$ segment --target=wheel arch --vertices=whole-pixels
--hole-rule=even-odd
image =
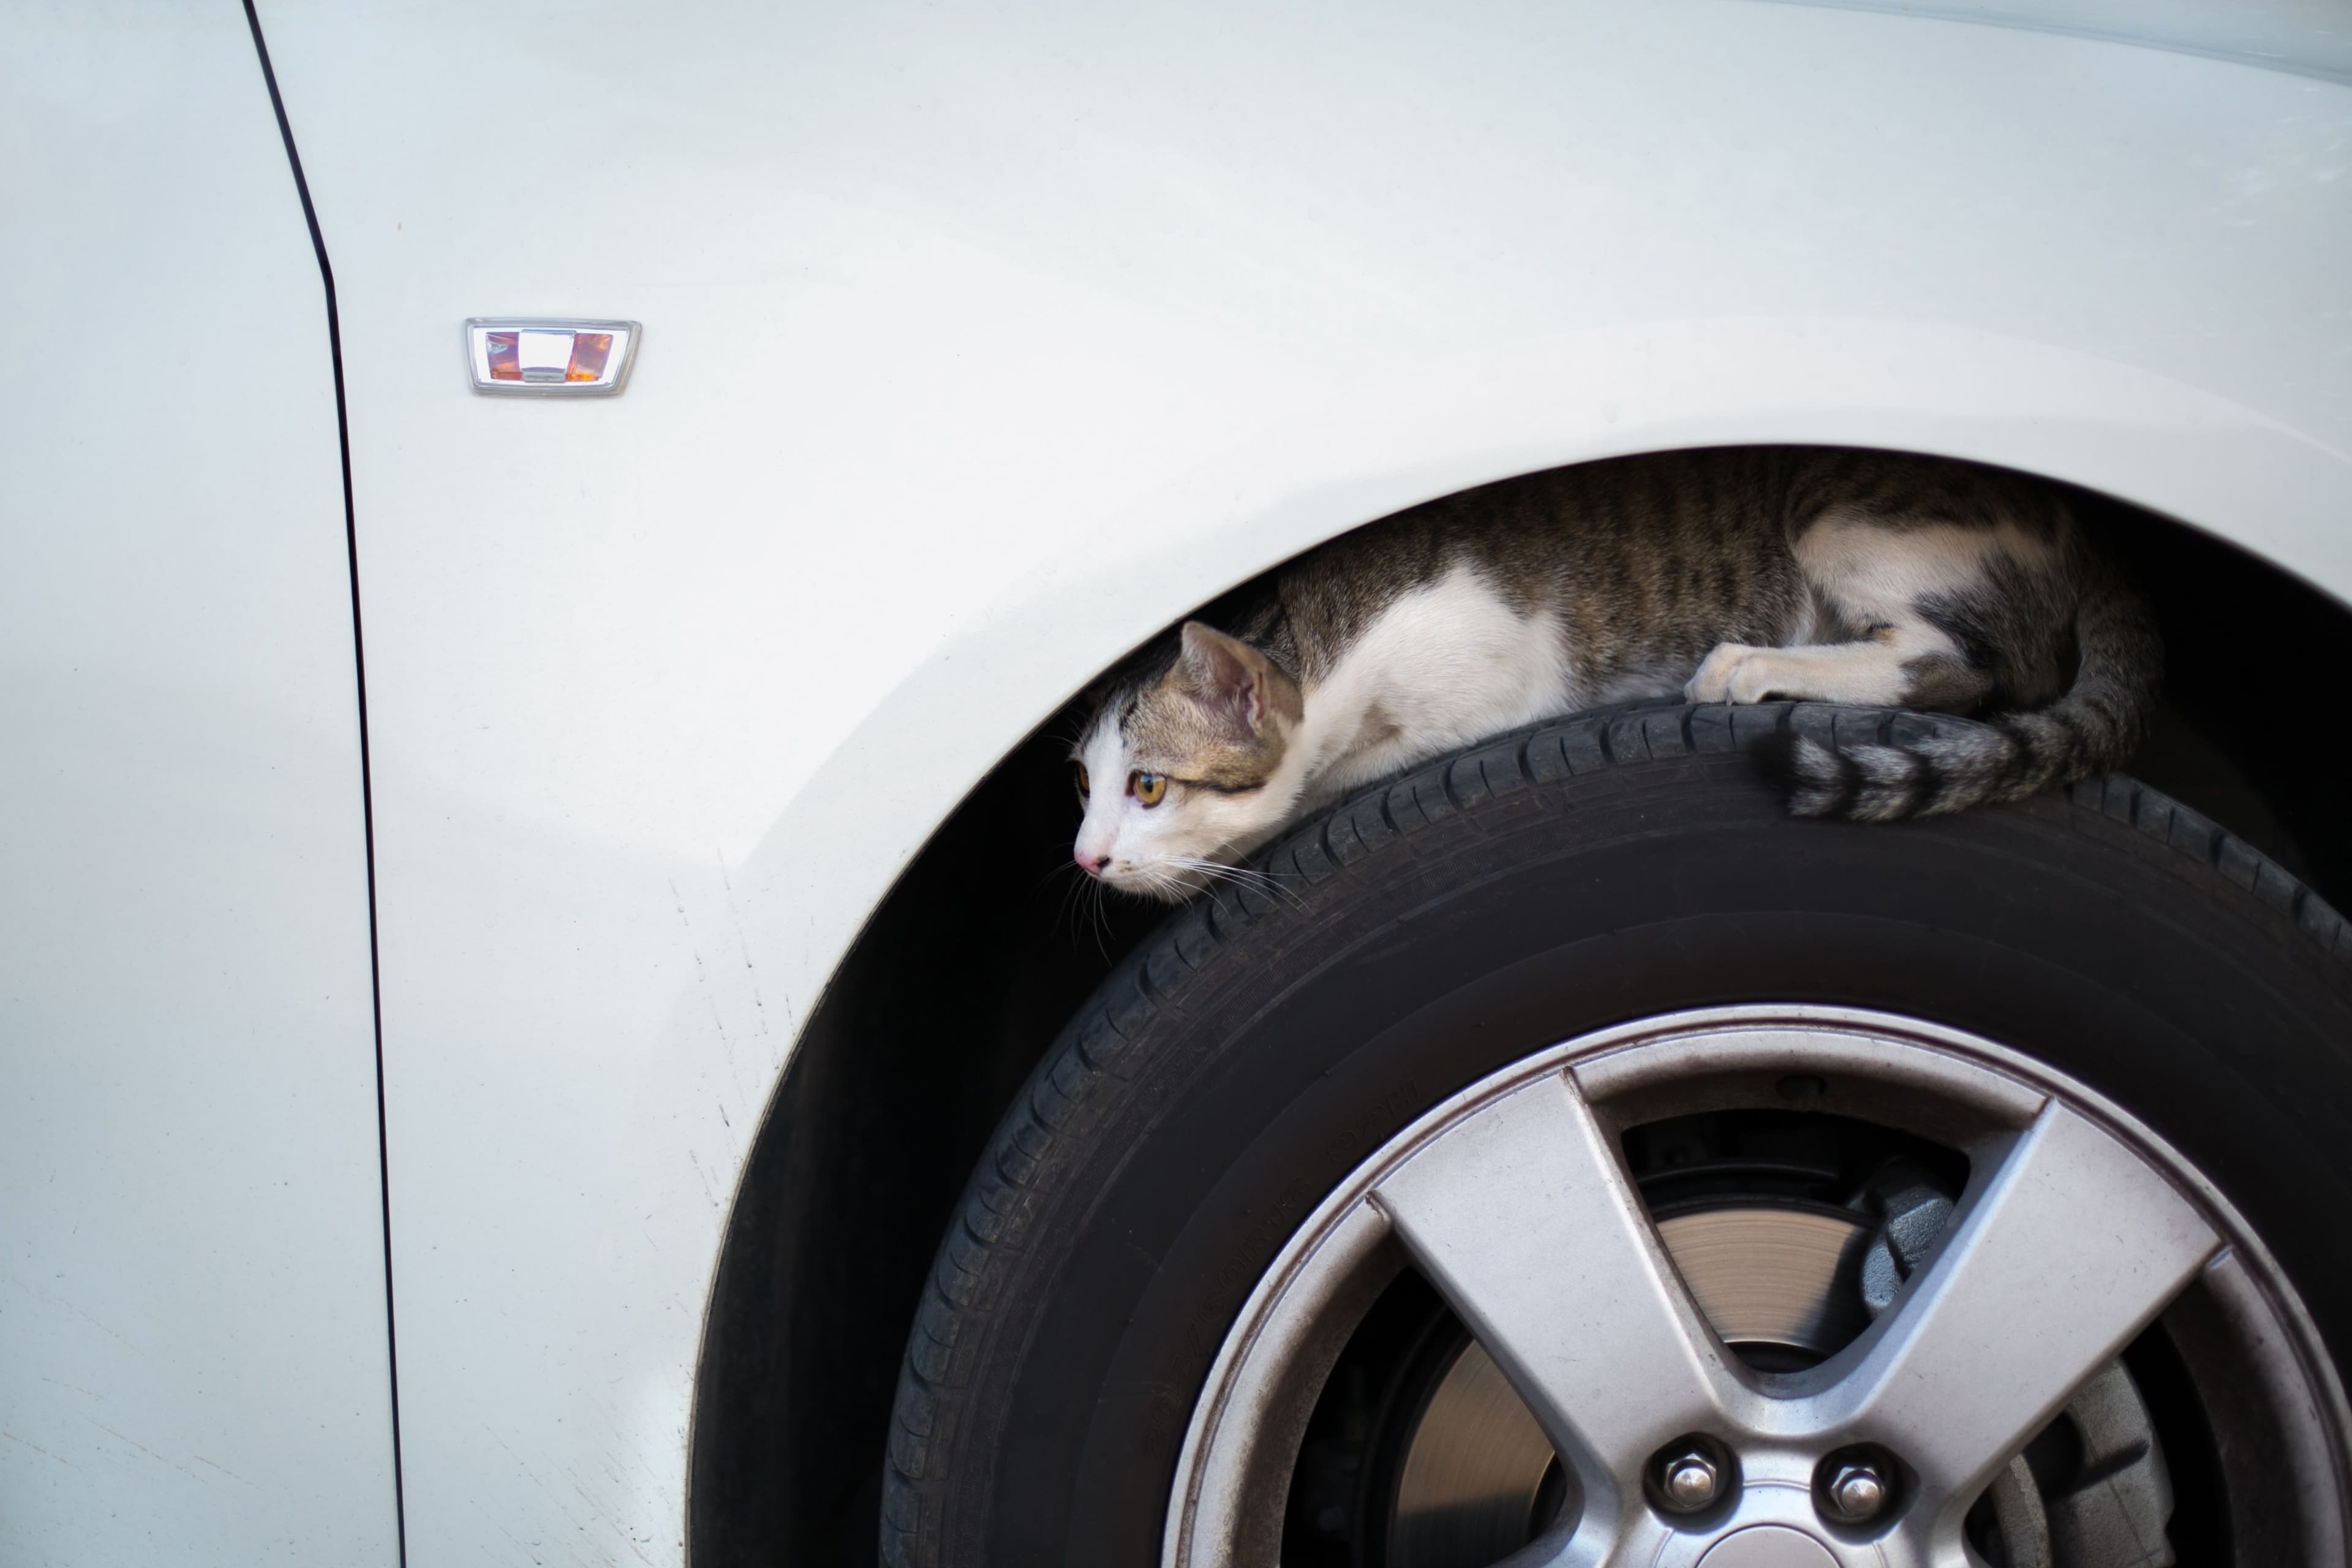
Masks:
[[[1139,906],[1075,916],[1051,878],[1074,816],[1062,779],[1072,694],[1189,608],[1337,533],[1427,499],[1549,467],[1648,450],[1773,442],[1935,452],[2017,468],[2078,488],[2093,521],[2147,578],[2177,653],[2170,774],[2151,779],[2282,858],[2339,904],[2352,895],[2352,844],[2296,842],[2307,808],[2263,752],[2261,715],[2213,735],[2221,698],[2265,678],[2287,714],[2297,694],[2274,670],[2282,644],[2298,672],[2352,655],[2352,462],[2252,410],[2125,366],[1980,332],[1870,323],[1704,322],[1549,341],[1450,363],[1407,387],[1373,387],[1106,521],[1120,546],[1039,564],[1010,601],[986,606],[940,645],[818,771],[752,857],[755,876],[800,883],[832,876],[871,889],[871,900],[808,1014],[740,1175],[706,1318],[690,1443],[688,1542],[698,1564],[869,1554],[878,1467],[900,1347],[920,1280],[971,1165],[1021,1079],[1096,982],[1159,918]],[[873,788],[877,772],[924,778],[919,788]],[[2204,674],[2182,687],[2180,647]]]

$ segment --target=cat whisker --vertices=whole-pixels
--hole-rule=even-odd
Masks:
[[[1209,879],[1224,881],[1233,885],[1255,888],[1290,903],[1294,908],[1304,909],[1307,902],[1297,892],[1283,884],[1275,875],[1261,868],[1234,865],[1194,857],[1168,857],[1166,863]]]
[[[1107,908],[1107,896],[1104,886],[1099,880],[1090,877],[1085,879],[1091,893],[1087,906],[1092,916],[1092,929],[1100,953],[1107,965],[1112,961],[1109,947],[1110,921]]]

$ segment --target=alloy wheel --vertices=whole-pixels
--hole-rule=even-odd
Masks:
[[[1306,1474],[1301,1449],[1339,1366],[1409,1280],[1431,1304],[1356,1490],[1357,1560],[1405,1568],[1474,1568],[1491,1563],[1767,1568],[1995,1563],[2010,1568],[2148,1568],[2172,1561],[2166,1447],[2122,1353],[2162,1317],[2230,1462],[2269,1473],[2220,1478],[2229,1498],[2288,1499],[2306,1539],[2343,1547],[2346,1409],[2334,1373],[2292,1288],[2221,1194],[2158,1136],[2081,1085],[1995,1044],[1906,1019],[1830,1009],[1749,1006],[1659,1018],[1556,1047],[1492,1076],[1423,1116],[1361,1164],[1299,1229],[1254,1293],[1217,1358],[1182,1448],[1164,1542],[1167,1568],[1276,1559]],[[1800,1161],[1656,1161],[1660,1131],[1747,1117],[1864,1130],[1844,1196],[1807,1188]]]

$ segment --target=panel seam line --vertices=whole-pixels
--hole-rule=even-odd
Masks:
[[[243,0],[243,6],[314,251],[323,288],[335,401],[352,623],[362,796],[381,1223],[397,1563],[406,1568],[405,1511],[393,1266],[393,1250],[371,752],[351,447],[336,288],[324,239],[254,1]]]

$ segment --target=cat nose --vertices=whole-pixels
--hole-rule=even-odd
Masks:
[[[1074,858],[1078,866],[1090,875],[1100,876],[1109,864],[1112,858],[1107,853],[1092,855],[1081,848],[1074,848]]]

